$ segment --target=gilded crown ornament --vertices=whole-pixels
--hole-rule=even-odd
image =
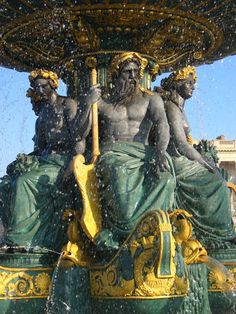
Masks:
[[[37,78],[37,77],[41,77],[43,78],[52,80],[54,84],[54,87],[57,89],[59,85],[59,79],[56,73],[43,69],[36,69],[31,72],[29,76],[29,81],[31,82]]]
[[[111,80],[113,74],[119,71],[120,67],[120,65],[129,60],[133,60],[134,59],[138,61],[140,65],[140,77],[141,79],[144,75],[144,71],[148,64],[148,60],[147,59],[142,57],[139,53],[133,52],[124,52],[126,53],[119,54],[114,57],[111,64],[108,75],[109,75],[109,79]]]
[[[196,68],[193,66],[188,66],[186,67],[181,69],[174,72],[173,73],[171,76],[172,80],[176,81],[180,80],[184,80],[188,78],[190,74],[191,75],[192,75],[195,82],[196,82],[197,78],[196,73]]]

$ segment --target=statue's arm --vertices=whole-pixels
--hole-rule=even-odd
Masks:
[[[76,114],[75,115],[75,111],[72,107],[72,113],[71,120],[73,120],[73,133],[79,135],[81,139],[85,139],[88,135],[91,129],[92,125],[92,115],[91,108],[94,103],[98,102],[98,107],[100,102],[102,102],[100,85],[96,84],[90,88],[85,98],[84,99],[83,103],[78,106],[78,110],[76,110]]]
[[[213,167],[203,159],[201,155],[188,143],[184,129],[182,119],[181,112],[177,106],[170,101],[168,101],[165,106],[169,124],[170,124],[171,130],[173,133],[173,139],[176,146],[180,154],[186,157],[191,160],[195,160],[199,162],[200,164],[206,168],[211,171],[214,171]]]
[[[72,137],[76,142],[80,141],[84,141],[88,134],[90,130],[91,126],[90,107],[82,104],[78,105],[77,101],[69,98],[66,100],[67,116],[67,121],[70,133]]]
[[[43,130],[42,130],[39,125],[39,121],[37,118],[35,125],[35,134],[33,138],[34,144],[34,149],[33,154],[40,156],[47,145],[46,146],[46,141]]]
[[[165,155],[169,141],[170,137],[169,126],[166,115],[162,98],[159,95],[155,94],[150,98],[149,109],[150,117],[155,127],[155,132],[156,132],[155,136],[156,158],[157,164],[160,168],[162,170],[166,169],[165,168]]]
[[[92,123],[92,118],[91,105],[88,105],[85,99],[85,103],[80,105],[78,110],[77,119],[76,125],[79,127],[79,133],[81,137],[81,138],[85,139],[88,135],[91,129]]]

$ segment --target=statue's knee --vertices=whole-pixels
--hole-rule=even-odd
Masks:
[[[171,186],[175,186],[175,178],[170,173],[166,173],[164,178],[163,179],[165,182],[165,184],[171,187]]]
[[[15,181],[15,185],[14,183],[16,189],[20,188],[23,184],[24,185],[27,179],[27,174],[22,174],[22,175],[18,177]]]

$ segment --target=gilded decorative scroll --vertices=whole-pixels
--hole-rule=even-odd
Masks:
[[[167,213],[160,210],[148,214],[142,219],[133,232],[110,263],[106,265],[98,267],[91,267],[90,272],[90,279],[91,293],[93,297],[104,298],[160,298],[172,296],[182,296],[186,294],[188,290],[188,281],[183,269],[182,276],[177,273],[176,262],[177,258],[175,248],[175,242],[172,233],[172,228]],[[127,260],[126,266],[122,263]],[[124,275],[124,267],[126,270]]]
[[[49,293],[50,283],[51,285],[51,275],[52,269],[45,268],[39,269],[30,268],[28,269],[19,269],[15,268],[13,269],[7,268],[0,266],[0,299],[17,299],[40,298],[47,298]]]

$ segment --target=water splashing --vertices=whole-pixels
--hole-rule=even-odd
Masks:
[[[55,267],[52,279],[51,286],[47,300],[46,307],[46,313],[48,314],[52,314],[54,313],[53,308],[55,303],[56,291],[56,285],[58,281],[58,274],[62,259],[63,255],[63,251],[61,254],[60,252],[60,256]],[[59,301],[64,305],[65,309],[65,311],[68,312],[70,311],[70,306],[64,302],[63,301]]]
[[[226,267],[221,263],[215,259],[208,256],[201,256],[199,260],[207,265],[207,266],[211,271],[209,275],[209,279],[210,279],[212,285],[216,288],[228,293],[228,292],[232,292],[233,294],[233,290],[236,288],[235,286],[234,277]]]

